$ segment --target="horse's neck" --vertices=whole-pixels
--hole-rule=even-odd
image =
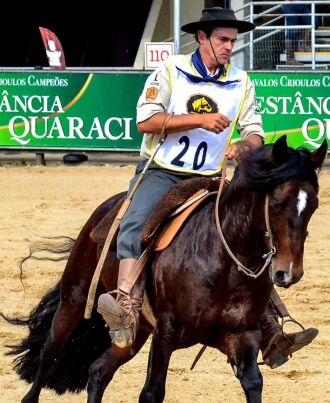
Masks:
[[[219,207],[220,224],[224,238],[230,250],[241,264],[254,271],[261,267],[264,263],[263,255],[269,250],[265,242],[264,231],[264,196],[257,193],[247,192],[241,190],[227,195],[223,199]],[[211,283],[217,284],[217,289],[226,292],[227,286],[232,290],[231,294],[233,298],[242,292],[249,296],[261,294],[258,302],[263,303],[262,297],[269,286],[269,277],[266,269],[257,281],[251,281],[237,269],[237,263],[230,255],[227,248],[224,244],[214,222],[215,202],[209,204],[194,216],[187,231],[191,234],[198,228],[199,239],[192,238],[191,243],[201,245],[207,243],[207,273]],[[204,258],[205,248],[194,248],[194,253],[198,253]]]
[[[264,219],[264,195],[244,189],[237,188],[233,190],[229,189],[222,203],[220,203],[219,212],[222,230],[228,242],[231,241],[238,252],[242,253],[247,250],[246,245],[258,249],[263,247],[263,239],[261,236],[263,232],[265,220]]]
[[[264,203],[264,198],[261,194],[247,190],[248,189],[235,188],[234,190],[228,189],[226,196],[220,204],[219,212],[224,221],[223,225],[228,226],[233,222],[248,228],[252,230],[255,226],[256,218],[261,216],[261,212],[263,211]]]

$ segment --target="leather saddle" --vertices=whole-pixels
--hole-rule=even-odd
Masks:
[[[146,248],[152,240],[155,240],[153,250],[158,251],[164,250],[171,242],[186,220],[190,215],[205,199],[218,190],[219,186],[219,178],[206,178],[203,177],[184,180],[168,191],[156,206],[145,225],[141,237],[142,250]],[[112,223],[126,197],[122,197],[117,203],[113,209],[106,214],[95,228],[91,231],[90,236],[93,241],[102,247],[104,243]],[[116,249],[116,235],[112,241],[110,247]]]
[[[191,213],[209,196],[213,194],[218,190],[220,182],[220,178],[195,178],[182,181],[176,185],[162,198],[145,224],[141,238],[141,242],[144,252],[139,260],[140,270],[142,270],[146,262],[151,251],[162,251],[168,246]],[[101,247],[103,247],[112,223],[125,199],[125,195],[117,201],[116,207],[109,211],[106,215],[90,233],[91,239]],[[146,293],[145,291],[143,302],[142,311],[144,316],[151,325],[155,327],[155,318]],[[116,237],[115,235],[109,248],[116,249]],[[229,182],[225,182],[225,188]],[[151,248],[147,247],[151,244]]]

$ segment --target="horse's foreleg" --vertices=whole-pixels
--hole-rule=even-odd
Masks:
[[[261,403],[262,399],[262,395],[263,379],[257,363],[257,359],[259,347],[260,332],[254,331],[256,332],[251,331],[238,334],[232,334],[225,337],[225,350],[235,375],[239,380],[246,396],[247,403]]]
[[[82,317],[83,313],[84,305],[77,305],[60,303],[54,316],[51,329],[45,345],[40,354],[40,359],[38,371],[34,380],[32,387],[22,400],[22,403],[36,403],[39,401],[39,397],[41,390],[46,384],[50,372],[55,366],[64,349],[66,342],[72,331]]]
[[[101,357],[96,360],[91,366],[89,370],[89,379],[87,388],[88,394],[88,403],[100,403],[107,385],[109,384],[118,368],[133,358],[140,350],[145,343],[151,331],[139,328],[135,341],[131,347],[123,349],[113,345],[104,352]]]
[[[159,322],[154,331],[149,355],[147,377],[144,387],[140,395],[139,402],[142,403],[159,403],[163,401],[165,396],[165,386],[168,367],[171,355],[174,350],[172,340],[173,331],[167,323],[166,330],[162,330],[163,326],[159,326]]]

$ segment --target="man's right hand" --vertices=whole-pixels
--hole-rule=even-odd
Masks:
[[[198,128],[202,128],[206,130],[217,134],[223,132],[231,124],[231,120],[221,113],[213,113],[199,114],[193,113],[195,114],[190,114],[174,115],[167,124],[166,133],[170,134],[187,130],[192,130]],[[157,113],[146,120],[138,123],[138,130],[143,133],[160,133],[165,119],[170,114],[166,113]]]
[[[230,125],[231,121],[231,120],[224,115],[220,113],[209,113],[201,115],[202,119],[202,122],[201,127],[206,130],[209,131],[216,133],[220,133],[224,131]]]

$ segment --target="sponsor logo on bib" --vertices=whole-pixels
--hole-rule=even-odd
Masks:
[[[187,107],[188,113],[202,114],[209,113],[217,113],[218,111],[218,106],[216,102],[212,100],[209,96],[201,94],[196,94],[198,95],[192,95],[187,102]]]

